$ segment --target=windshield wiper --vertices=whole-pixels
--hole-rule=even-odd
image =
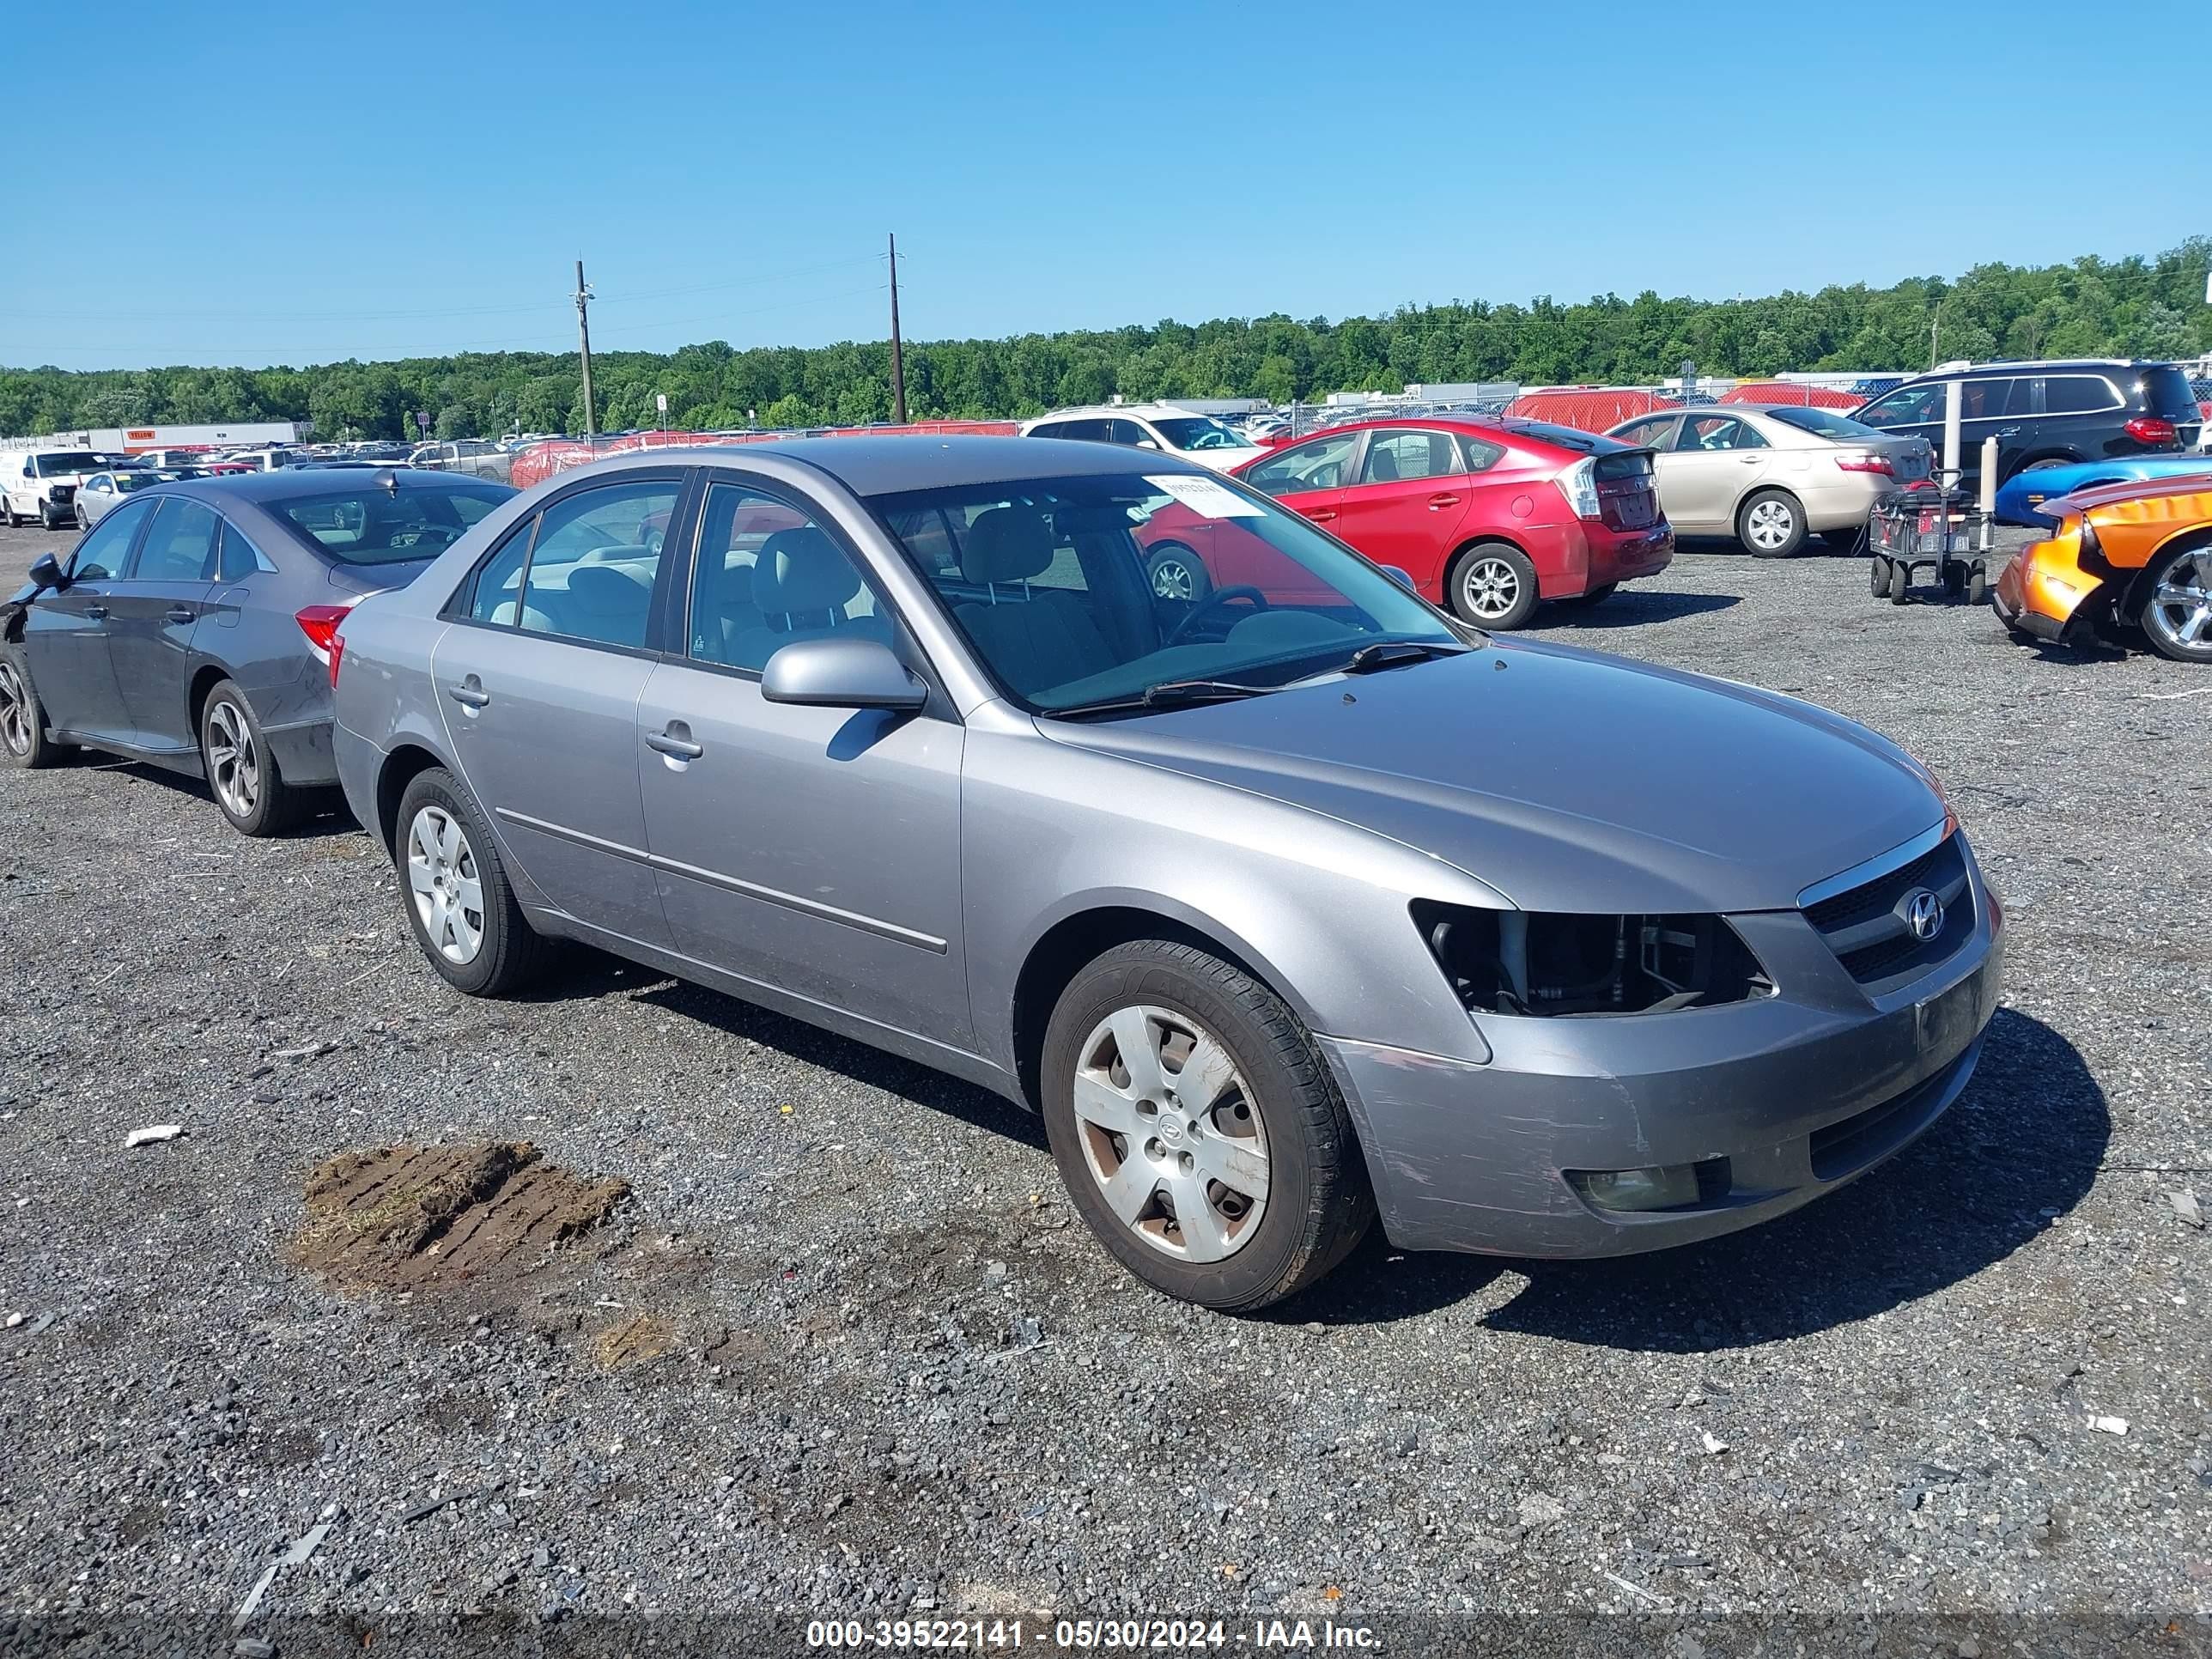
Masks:
[[[1382,641],[1361,647],[1343,660],[1308,678],[1316,679],[1336,674],[1362,674],[1413,664],[1438,657],[1462,655],[1474,647],[1455,642],[1407,641]]]
[[[1156,684],[1137,696],[1073,705],[1065,708],[1047,711],[1051,716],[1062,717],[1185,707],[1262,695],[1280,688],[1210,679],[1189,679]]]

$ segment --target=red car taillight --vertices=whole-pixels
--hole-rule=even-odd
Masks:
[[[295,618],[313,649],[327,665],[331,686],[336,688],[343,652],[343,641],[337,631],[352,608],[349,605],[323,605],[307,606],[297,612]]]
[[[2124,430],[2133,440],[2144,444],[2165,444],[2175,442],[2178,438],[2178,429],[2174,422],[2160,417],[2152,416],[2136,416],[2124,422]]]
[[[1891,460],[1887,455],[1864,452],[1843,452],[1835,456],[1835,463],[1840,470],[1848,472],[1875,474],[1894,477],[1894,471]]]

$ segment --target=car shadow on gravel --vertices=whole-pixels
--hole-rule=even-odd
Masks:
[[[1372,1239],[1331,1279],[1284,1310],[1284,1318],[1334,1324],[1376,1323],[1429,1312],[1473,1295],[1507,1268],[1527,1277],[1525,1287],[1485,1320],[1491,1328],[1619,1349],[1705,1352],[1802,1336],[1865,1319],[1933,1293],[2005,1260],[2080,1202],[2091,1188],[2111,1133],[2106,1097],[2074,1046],[2045,1023],[2005,1008],[1992,1019],[1975,1077],[1964,1096],[1918,1142],[1854,1183],[1782,1218],[1721,1239],[1645,1255],[1595,1261],[1524,1261],[1397,1254]]]
[[[1707,614],[1733,607],[1742,602],[1740,596],[1731,594],[1651,592],[1626,590],[1592,607],[1577,607],[1562,604],[1544,606],[1523,631],[1532,633],[1602,630],[1646,625]]]
[[[159,766],[82,750],[74,763],[84,770],[113,770],[134,783],[156,785],[191,797],[206,807],[211,830],[227,836],[231,834],[204,780]],[[307,806],[297,823],[269,839],[277,841],[311,840],[325,836],[359,832],[361,828],[350,812],[338,787],[309,789]]]

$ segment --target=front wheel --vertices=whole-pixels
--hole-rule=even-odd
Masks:
[[[2212,663],[2212,544],[2179,550],[2154,565],[2146,578],[2149,591],[2136,620],[2155,650],[2172,659],[2196,664]]]
[[[1738,517],[1738,538],[1755,556],[1775,558],[1794,556],[1802,547],[1808,535],[1803,510],[1796,499],[1782,490],[1757,490],[1744,502]]]
[[[1163,544],[1148,555],[1146,567],[1148,580],[1155,598],[1194,604],[1212,592],[1212,584],[1204,564],[1189,548],[1176,543]]]
[[[532,929],[514,896],[483,813],[459,779],[442,768],[430,768],[413,778],[402,797],[396,819],[395,851],[410,930],[429,964],[454,988],[471,995],[501,997],[522,989],[540,973],[549,949],[546,941]]]
[[[45,712],[34,690],[21,647],[13,645],[0,648],[0,763],[14,769],[29,769],[52,765],[58,757],[58,746],[46,738]]]
[[[89,520],[82,503],[78,503],[75,509],[75,517],[77,528],[81,532],[88,531],[91,526]]]
[[[1506,631],[1520,628],[1534,615],[1541,595],[1533,564],[1517,548],[1503,542],[1478,542],[1466,550],[1455,562],[1444,587],[1452,611],[1463,621],[1486,630]]]
[[[1058,1000],[1046,1032],[1042,1078],[1046,1131],[1073,1205],[1110,1254],[1140,1280],[1168,1294],[1223,1311],[1253,1311],[1291,1296],[1324,1276],[1354,1247],[1373,1218],[1374,1202],[1346,1106],[1310,1036],[1282,1000],[1241,969],[1190,945],[1141,939],[1112,949],[1081,971]]]

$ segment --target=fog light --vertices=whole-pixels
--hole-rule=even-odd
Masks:
[[[1726,1186],[1725,1160],[1612,1171],[1566,1170],[1565,1176],[1579,1194],[1597,1208],[1624,1212],[1653,1212],[1687,1206],[1698,1203],[1705,1188],[1716,1184],[1710,1179],[1701,1182],[1701,1176],[1710,1167],[1723,1190]]]

